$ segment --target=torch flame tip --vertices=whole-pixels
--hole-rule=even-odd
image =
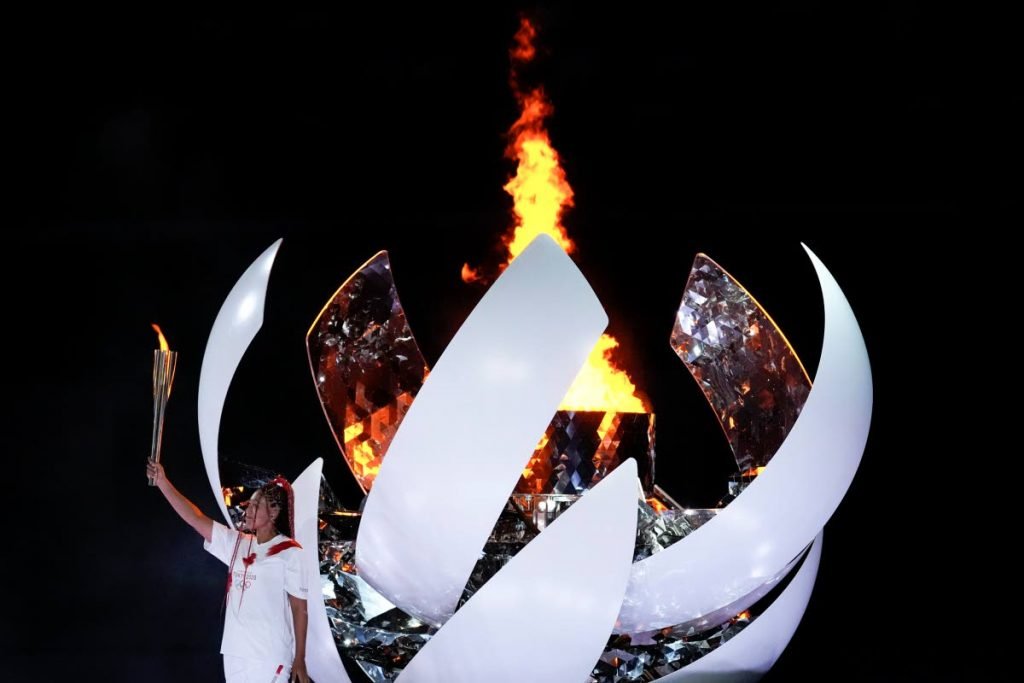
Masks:
[[[158,336],[160,351],[169,351],[169,346],[163,333],[159,325],[155,323],[150,324]]]

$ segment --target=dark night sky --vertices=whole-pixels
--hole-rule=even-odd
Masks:
[[[151,321],[161,322],[180,355],[179,377],[169,409],[164,461],[176,484],[210,514],[214,511],[198,449],[195,400],[202,353],[215,313],[239,274],[276,237],[285,237],[271,280],[265,326],[239,368],[225,411],[220,452],[296,475],[313,457],[325,456],[327,477],[351,507],[359,500],[316,404],[303,349],[304,330],[339,283],[378,249],[388,249],[409,319],[428,360],[434,362],[482,292],[458,282],[460,264],[493,262],[497,237],[510,224],[504,132],[517,114],[508,86],[508,45],[517,26],[517,7],[460,10],[419,7],[411,11],[344,8],[320,13],[101,14],[18,17],[12,24],[21,60],[10,63],[9,108],[16,115],[7,155],[16,171],[3,277],[8,303],[5,430],[20,519],[49,540],[16,564],[1,636],[15,680],[53,680],[104,673],[112,680],[218,680],[222,568],[142,479],[150,435]],[[968,437],[958,364],[982,311],[961,303],[964,254],[992,246],[989,229],[1012,224],[1018,211],[1012,177],[991,172],[1019,154],[1020,97],[1005,80],[1006,43],[974,33],[962,17],[910,2],[821,8],[808,1],[757,9],[658,9],[629,4],[613,14],[583,3],[540,8],[542,58],[526,76],[544,85],[556,109],[549,126],[577,198],[566,222],[579,247],[577,262],[604,303],[632,374],[658,411],[658,483],[691,505],[712,504],[730,471],[730,457],[712,414],[666,342],[693,254],[703,250],[736,275],[770,311],[813,372],[821,341],[821,298],[801,241],[816,251],[843,287],[861,323],[874,369],[875,413],[869,445],[854,485],[827,528],[821,572],[805,620],[768,680],[954,678],[977,672],[958,620],[978,611],[979,560],[970,542],[969,509],[989,500],[991,483],[958,460]],[[995,288],[983,267],[971,281]]]

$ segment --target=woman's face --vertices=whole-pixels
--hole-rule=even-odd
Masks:
[[[264,500],[262,491],[257,491],[250,500],[245,512],[245,525],[247,529],[255,532],[260,531],[267,527],[272,527],[277,515],[278,511],[277,507],[268,501]]]

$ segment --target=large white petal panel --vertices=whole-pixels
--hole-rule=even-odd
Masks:
[[[800,568],[791,582],[766,611],[728,642],[691,664],[661,679],[665,683],[697,682],[718,683],[744,683],[758,680],[772,667],[791,639],[806,609],[815,581],[820,561],[822,537],[819,533]]]
[[[812,390],[795,425],[770,463],[736,500],[699,529],[671,547],[635,564],[617,628],[624,632],[645,631],[697,619],[741,598],[775,575],[815,537],[842,500],[859,465],[868,434],[872,405],[872,381],[867,352],[855,316],[836,281],[817,257],[805,246],[817,273],[823,293],[825,318],[822,353]]]
[[[229,527],[233,525],[223,500],[218,461],[218,443],[220,424],[224,403],[231,380],[244,353],[262,325],[265,299],[270,271],[282,240],[278,239],[243,273],[232,289],[221,308],[215,321],[203,356],[198,393],[198,420],[200,443],[207,473],[216,501]]]
[[[463,606],[411,661],[398,679],[400,683],[549,683],[584,682],[600,656],[618,612],[629,575],[636,530],[637,481],[635,460],[629,459],[587,493],[519,553]]]
[[[428,377],[393,440],[366,501],[357,539],[356,562],[360,576],[397,606],[427,622],[440,625],[452,614],[482,547],[542,433],[606,325],[608,318],[584,277],[568,257],[549,237],[536,238],[494,283],[459,330]]]
[[[318,545],[318,508],[323,459],[317,457],[293,483],[294,503],[295,538],[302,547],[302,562],[309,588],[307,605],[308,619],[306,646],[306,664],[308,673],[312,679],[321,683],[351,683],[344,668],[329,625],[322,594]]]
[[[693,620],[673,626],[676,631],[691,628],[698,632],[710,629],[723,624],[750,607],[776,587],[780,582],[786,578],[801,558],[797,556],[777,574],[750,593],[735,601]]]

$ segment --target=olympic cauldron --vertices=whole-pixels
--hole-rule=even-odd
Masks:
[[[461,663],[456,622],[467,623],[473,599],[523,551],[560,526],[545,530],[576,504],[609,489],[616,471],[636,472],[636,522],[629,579],[602,652],[589,673],[589,682],[677,680],[736,667],[713,655],[742,632],[750,646],[730,649],[730,660],[749,650],[753,677],[770,666],[792,634],[809,597],[820,553],[820,529],[847,489],[861,456],[870,416],[870,373],[858,329],[838,286],[812,253],[826,301],[826,336],[818,377],[828,376],[815,404],[810,379],[792,348],[763,308],[733,277],[703,253],[694,259],[670,336],[671,347],[690,371],[713,409],[734,454],[738,468],[718,508],[694,509],[680,504],[655,482],[654,412],[577,410],[562,405],[554,414],[497,517],[469,575],[447,612],[418,604],[379,560],[380,512],[369,495],[360,511],[341,509],[325,480],[320,485],[318,552],[325,612],[338,654],[352,680],[469,680],[467,671],[484,671],[479,661]],[[401,307],[386,251],[365,262],[332,296],[306,334],[310,368],[326,419],[348,466],[364,492],[370,493],[400,426],[430,373]],[[694,592],[714,583],[715,566],[750,554],[737,539],[755,540],[761,532],[763,564],[698,599]],[[474,495],[455,487],[448,491],[406,489],[422,507],[447,497]],[[701,543],[721,546],[709,569],[696,569],[684,551],[702,552]],[[833,461],[807,456],[830,438],[837,439]],[[236,511],[245,487],[224,488],[225,503]],[[765,503],[787,487],[796,492],[782,505]],[[554,243],[533,245],[519,259],[553,248]],[[771,525],[791,517],[792,525],[776,534]],[[377,517],[372,535],[365,529],[364,514]],[[509,641],[521,642],[521,628],[510,625]],[[250,469],[245,486],[256,487],[261,477]],[[497,663],[494,680],[511,680]],[[807,480],[823,483],[805,496]],[[484,459],[490,443],[474,444]],[[813,417],[797,422],[809,403]],[[680,543],[706,524],[709,531]],[[678,584],[679,575],[693,577],[691,584]],[[849,426],[845,434],[835,434],[839,423]],[[765,628],[748,629],[764,618]],[[844,370],[854,381],[841,381]]]

